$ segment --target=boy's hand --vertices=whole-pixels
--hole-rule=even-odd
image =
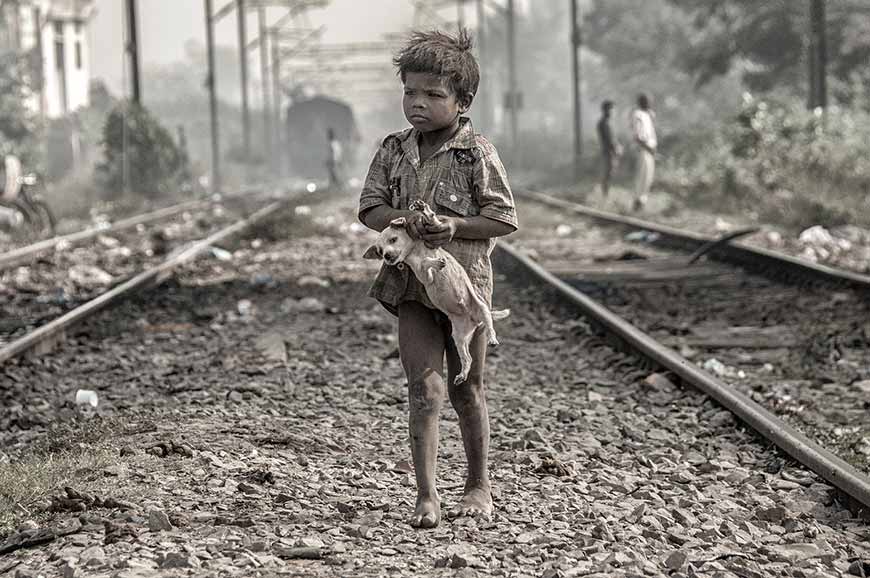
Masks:
[[[426,244],[431,247],[437,247],[445,245],[453,239],[457,229],[457,222],[455,218],[443,215],[439,215],[439,224],[425,225],[421,237]]]
[[[423,221],[423,215],[415,212],[406,217],[406,230],[411,238],[417,240],[422,239],[424,234],[426,233],[426,226]]]

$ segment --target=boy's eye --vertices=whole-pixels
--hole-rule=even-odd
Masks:
[[[396,242],[397,238],[391,238],[388,240],[388,244],[394,244]]]

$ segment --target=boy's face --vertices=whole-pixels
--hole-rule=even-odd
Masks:
[[[447,78],[427,73],[409,72],[405,74],[403,105],[403,110],[406,118],[412,126],[423,132],[429,132],[447,128],[458,120],[458,116],[468,108],[461,104],[450,87]]]

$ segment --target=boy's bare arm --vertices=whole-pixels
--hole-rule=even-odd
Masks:
[[[410,218],[419,213],[406,210],[395,209],[387,205],[379,205],[370,209],[364,214],[363,219],[364,224],[368,227],[379,232],[384,230],[389,224],[393,220],[400,217]]]
[[[441,224],[433,226],[426,226],[425,231],[421,233],[421,237],[424,241],[433,246],[443,245],[455,238],[470,239],[488,239],[503,236],[511,233],[517,229],[513,225],[483,216],[461,217],[452,217],[440,215],[439,217]]]

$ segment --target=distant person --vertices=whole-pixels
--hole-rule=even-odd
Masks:
[[[601,106],[602,115],[597,124],[597,131],[602,151],[603,165],[603,172],[601,185],[602,195],[607,196],[609,191],[610,183],[613,172],[618,164],[623,151],[621,146],[614,136],[610,122],[614,103],[609,100],[604,100]]]
[[[327,167],[329,178],[329,189],[341,188],[341,166],[343,158],[343,150],[341,142],[337,138],[333,129],[328,127],[327,132],[328,147],[327,154]]]
[[[655,157],[657,146],[657,140],[655,126],[655,114],[650,105],[650,99],[646,94],[642,93],[637,96],[637,107],[631,112],[631,125],[634,141],[638,146],[637,169],[635,185],[635,196],[633,206],[634,210],[639,210],[647,203],[650,190],[653,181],[655,168]]]

